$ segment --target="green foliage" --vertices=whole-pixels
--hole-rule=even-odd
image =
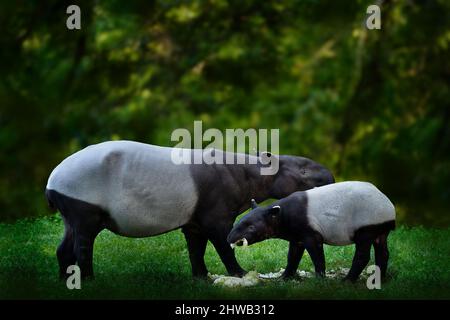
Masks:
[[[82,290],[67,290],[65,282],[58,279],[58,269],[55,251],[63,232],[63,224],[57,215],[31,220],[22,220],[12,224],[0,224],[0,289],[0,299],[143,299],[302,299],[450,299],[450,272],[448,266],[450,229],[432,229],[420,227],[410,228],[400,227],[389,236],[389,246],[391,255],[387,282],[382,285],[382,290],[367,290],[364,280],[359,280],[355,285],[342,283],[339,279],[306,279],[299,281],[272,280],[253,287],[233,289],[214,287],[210,281],[195,280],[191,278],[190,265],[184,237],[179,230],[156,237],[141,239],[123,238],[106,231],[100,234],[95,243],[94,262],[96,280],[92,282],[82,282]],[[256,270],[260,272],[273,272],[285,267],[288,243],[281,240],[271,240],[236,250],[238,260],[246,270]],[[353,257],[353,246],[335,247],[325,246],[327,269],[349,268]],[[216,274],[225,274],[225,269],[213,247],[208,243],[206,262],[210,272]],[[309,271],[313,269],[309,256],[305,253],[299,269]]]
[[[237,1],[216,0],[202,1],[80,1],[83,28],[79,31],[68,31],[65,26],[67,1],[46,1],[30,0],[19,4],[6,1],[0,3],[0,136],[0,220],[45,214],[46,208],[43,192],[49,172],[67,155],[89,144],[111,139],[127,139],[171,146],[170,134],[174,128],[185,127],[191,129],[195,119],[203,120],[205,128],[280,128],[280,153],[304,155],[322,162],[334,171],[339,180],[362,179],[372,181],[392,199],[399,209],[400,219],[412,224],[449,225],[450,187],[449,66],[448,62],[450,35],[449,2],[444,0],[416,1],[383,1],[381,30],[366,30],[363,25],[368,1],[352,1],[344,5],[336,1],[257,1],[253,0]]]

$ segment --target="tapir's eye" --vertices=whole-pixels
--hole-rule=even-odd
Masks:
[[[252,232],[253,231],[255,230],[255,226],[254,225],[250,225],[248,228],[248,230]]]

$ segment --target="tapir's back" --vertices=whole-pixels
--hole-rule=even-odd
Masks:
[[[54,169],[48,180],[47,189],[53,190],[75,199],[84,201],[99,206],[110,213],[111,217],[118,226],[120,233],[129,236],[147,236],[167,231],[179,227],[189,220],[194,210],[197,200],[197,194],[195,185],[190,173],[189,165],[185,164],[176,165],[172,161],[171,154],[173,149],[129,141],[110,141],[88,147],[70,156]]]
[[[389,199],[373,185],[367,182],[351,181],[336,183],[306,191],[308,199],[308,219],[313,228],[320,232],[325,239],[325,242],[336,245],[346,245],[352,242],[352,237],[357,230],[363,227],[380,224],[386,222],[395,220],[395,208]]]

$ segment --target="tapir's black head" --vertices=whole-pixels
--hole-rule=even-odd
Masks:
[[[248,245],[275,237],[278,229],[279,217],[281,210],[280,206],[257,207],[256,202],[252,199],[252,210],[236,224],[228,236],[227,240],[232,246],[237,245],[239,246],[248,244]]]
[[[334,183],[335,181],[331,171],[322,165],[308,158],[293,156],[279,156],[279,169],[274,181],[270,196],[279,199],[285,197],[294,192],[307,190],[312,188]]]

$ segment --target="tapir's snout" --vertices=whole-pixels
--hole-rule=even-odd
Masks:
[[[230,244],[236,243],[241,237],[240,238],[236,231],[234,227],[229,234],[227,238],[227,242]]]
[[[306,168],[305,172],[306,172],[303,176],[303,180],[305,189],[310,189],[312,188],[334,183],[335,181],[334,177],[330,170],[324,166],[316,162],[311,162]]]
[[[239,230],[240,229],[239,224],[235,227],[234,227],[230,233],[227,238],[227,242],[230,244],[231,248],[233,248],[237,246],[243,246],[245,247],[250,244],[251,240],[247,239],[250,235],[246,233]]]
[[[316,187],[317,187],[329,184],[335,183],[335,179],[333,175],[329,169],[323,166],[319,166],[321,167],[318,173],[318,175],[316,179]]]

